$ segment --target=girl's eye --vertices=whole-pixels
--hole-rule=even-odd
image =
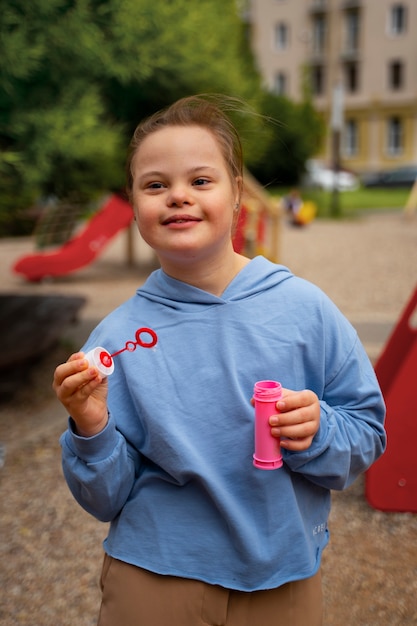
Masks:
[[[159,182],[152,182],[147,185],[148,190],[149,189],[161,189],[163,186],[163,184]]]
[[[193,184],[197,186],[199,186],[207,184],[210,182],[207,178],[203,178],[201,177],[196,179]]]

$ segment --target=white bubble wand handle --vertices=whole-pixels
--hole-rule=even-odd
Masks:
[[[114,364],[113,359],[109,352],[102,347],[98,346],[86,353],[85,357],[89,363],[89,365],[97,368],[100,373],[104,376],[108,376],[112,374],[114,370]]]

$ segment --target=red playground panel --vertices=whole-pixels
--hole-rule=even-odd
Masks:
[[[386,425],[387,435],[387,451],[366,473],[366,498],[371,506],[382,511],[417,513],[417,335],[417,288],[416,288],[375,367],[375,371],[383,392],[387,409]]]
[[[91,263],[101,252],[108,243],[119,231],[127,228],[133,219],[133,210],[127,201],[116,195],[112,195],[105,204],[88,222],[83,230],[59,248],[52,251],[32,253],[21,258],[13,265],[14,272],[24,275],[27,280],[34,282],[39,281],[46,277],[54,277],[66,275],[79,269]]]

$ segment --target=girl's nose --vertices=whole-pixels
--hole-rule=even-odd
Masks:
[[[173,186],[168,197],[168,202],[169,206],[176,207],[180,207],[186,204],[190,204],[191,202],[190,195],[184,185],[178,185],[174,187]]]

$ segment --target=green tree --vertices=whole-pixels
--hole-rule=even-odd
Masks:
[[[238,14],[236,0],[201,0],[197,3],[188,0],[0,0],[0,235],[17,233],[21,225],[21,211],[41,196],[54,195],[67,202],[86,203],[104,190],[120,189],[124,183],[124,167],[126,148],[134,128],[142,117],[183,96],[195,93],[223,93],[241,98],[249,104],[247,109],[233,115],[241,133],[248,166],[256,165],[262,181],[269,177],[270,168],[284,176],[289,153],[298,165],[288,169],[293,173],[310,148],[302,143],[302,134],[293,130],[292,123],[309,130],[310,110],[305,119],[287,103],[278,105],[274,97],[263,94],[259,77],[246,37],[245,27]],[[264,124],[258,111],[282,120],[282,126]]]
[[[297,185],[304,171],[306,160],[315,153],[323,138],[324,129],[322,118],[317,114],[308,98],[300,103],[294,103],[284,97],[268,93],[262,97],[261,108],[270,130],[267,148],[263,152],[261,160],[253,166],[252,171],[264,185]]]
[[[97,191],[121,187],[124,181],[124,155],[131,132],[141,117],[183,95],[206,91],[224,92],[252,100],[260,92],[259,79],[249,55],[244,53],[243,28],[232,0],[203,0],[197,4],[184,0],[47,0],[0,0],[0,175],[2,191],[0,201],[0,227],[12,229],[17,212],[41,195],[52,194],[62,198],[85,202]]]
[[[177,0],[169,2],[165,0],[123,0],[116,12],[106,14],[106,21],[111,21],[113,31],[132,34],[129,42],[122,36],[125,72],[113,72],[104,88],[109,107],[117,119],[126,123],[130,134],[140,118],[185,95],[218,92],[240,97],[256,109],[261,93],[260,79],[246,41],[244,27],[237,12],[234,0],[202,0],[195,4],[187,0]],[[132,22],[144,26],[138,38],[132,28]],[[144,48],[151,53],[146,58],[144,73],[142,68]],[[248,118],[247,125],[254,125]],[[142,76],[138,76],[138,70],[142,71]]]
[[[0,2],[2,17],[0,31],[0,174],[1,180],[0,211],[0,231],[12,234],[19,228],[21,211],[41,195],[52,194],[67,200],[86,201],[91,195],[93,189],[99,190],[120,184],[121,176],[115,174],[114,162],[121,157],[121,128],[109,121],[96,76],[97,61],[102,40],[100,31],[91,20],[91,13],[86,2],[71,3],[60,0],[38,0],[28,3],[17,0]]]

